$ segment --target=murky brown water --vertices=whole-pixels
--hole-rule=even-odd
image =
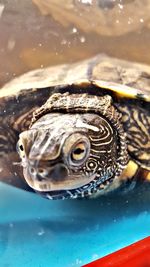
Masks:
[[[111,0],[75,1],[71,0],[63,1],[69,6],[71,4],[80,9],[80,3],[86,8],[91,8],[92,5],[101,11],[107,5],[104,16],[106,22],[102,21],[107,27],[107,20],[109,20],[110,28],[106,27],[106,35],[104,31],[103,23],[100,28],[100,33],[96,33],[98,28],[96,15],[95,18],[95,27],[88,33],[87,27],[84,31],[84,25],[87,26],[86,23],[87,18],[81,17],[85,19],[80,28],[80,18],[73,21],[69,13],[70,18],[66,27],[63,26],[64,18],[54,19],[57,10],[46,7],[48,15],[43,15],[35,3],[29,0],[24,1],[16,0],[13,1],[9,0],[1,0],[0,5],[0,56],[1,60],[0,69],[0,85],[1,85],[18,75],[32,69],[63,63],[71,62],[90,57],[98,53],[104,53],[116,57],[141,62],[150,63],[150,55],[149,51],[150,43],[150,30],[148,26],[150,19],[148,21],[148,15],[146,9],[148,9],[150,4],[147,0],[142,1],[144,13],[140,13],[141,7],[138,8],[132,4],[139,2],[138,0],[123,1]],[[112,17],[113,28],[111,25],[111,20],[109,14],[112,4],[116,4],[116,8],[117,12],[122,12],[128,3],[132,3],[130,10],[130,14],[126,13],[115,13],[120,16],[115,22],[122,23],[121,18],[126,22],[125,26],[116,30],[114,20]],[[55,0],[43,1],[43,2],[52,4]],[[55,1],[58,8],[61,1]],[[71,11],[73,17],[74,6]],[[135,16],[135,10],[137,15],[138,21]],[[144,9],[147,4],[148,8]],[[95,8],[92,12],[96,12]],[[133,13],[133,17],[129,16]],[[64,11],[62,8],[62,15]]]

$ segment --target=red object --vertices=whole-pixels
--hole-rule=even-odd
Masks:
[[[150,237],[148,237],[131,245],[119,250],[100,259],[83,266],[81,267],[150,267]]]

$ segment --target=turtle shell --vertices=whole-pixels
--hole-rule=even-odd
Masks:
[[[71,64],[67,64],[31,71],[7,83],[0,91],[0,122],[2,126],[5,123],[10,129],[14,129],[18,132],[22,131],[28,128],[31,122],[31,118],[35,110],[43,105],[52,94],[57,93],[63,93],[67,92],[72,93],[85,93],[99,96],[107,94],[112,96],[114,103],[120,103],[126,101],[126,103],[134,102],[137,107],[142,106],[149,113],[150,91],[150,67],[147,65],[134,63],[109,57],[104,55],[97,55],[96,57],[83,61]]]
[[[0,91],[0,120],[1,130],[0,134],[1,142],[0,154],[2,158],[11,153],[15,153],[19,133],[29,128],[34,111],[42,106],[52,94],[57,93],[83,94],[84,93],[91,95],[101,96],[108,95],[112,97],[114,105],[123,113],[123,106],[132,106],[143,109],[146,113],[146,115],[149,119],[150,111],[150,67],[142,64],[133,63],[126,61],[108,57],[104,55],[98,55],[95,57],[84,61],[71,64],[66,64],[32,71],[17,78],[5,85]],[[147,123],[147,128],[150,132],[150,122],[148,118]],[[4,180],[7,182],[7,175],[2,174]],[[1,161],[1,169],[4,169],[3,165],[5,161]],[[18,178],[14,178],[13,183]]]
[[[140,64],[118,59],[108,57],[104,55],[97,55],[96,57],[83,61],[71,64],[66,64],[58,66],[50,67],[43,69],[38,69],[27,73],[13,80],[5,85],[0,91],[0,98],[18,97],[21,95],[27,95],[32,92],[33,93],[39,89],[43,90],[49,88],[60,89],[65,86],[74,85],[72,84],[78,85],[82,90],[82,86],[86,83],[91,82],[99,87],[103,89],[109,90],[116,93],[119,97],[138,98],[143,99],[148,102],[150,101],[150,68],[148,65]],[[99,89],[94,93],[98,94]],[[65,91],[68,91],[67,87]]]

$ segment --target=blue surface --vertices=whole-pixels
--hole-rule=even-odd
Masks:
[[[125,196],[107,196],[94,200],[80,200],[48,201],[35,194],[26,192],[0,183],[0,266],[3,267],[44,267],[51,266],[55,267],[64,266],[69,267],[80,266],[119,249],[136,241],[150,235],[150,187],[144,186]]]

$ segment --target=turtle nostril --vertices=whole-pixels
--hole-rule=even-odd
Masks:
[[[32,167],[31,166],[30,171],[33,175],[35,173],[35,169]]]
[[[44,169],[40,168],[42,169],[39,169],[39,173],[41,174],[44,173]]]
[[[49,178],[47,177],[48,175],[48,170],[45,168],[39,168],[38,171],[38,175],[42,177]]]

